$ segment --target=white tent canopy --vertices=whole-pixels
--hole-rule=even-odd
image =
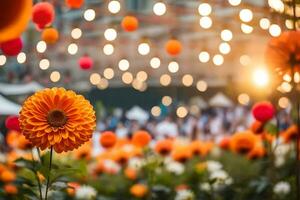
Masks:
[[[23,84],[14,84],[0,83],[0,93],[4,94],[5,95],[20,95],[32,93],[37,92],[35,91],[43,89],[43,86],[36,82],[29,82],[31,83]]]
[[[209,104],[210,106],[219,107],[231,107],[233,106],[233,102],[225,95],[222,93],[220,92],[218,93],[210,99]]]
[[[140,123],[145,123],[149,118],[149,114],[141,108],[137,106],[132,107],[128,112],[127,110],[126,117],[130,120],[135,120],[139,122]]]
[[[0,115],[18,115],[19,112],[21,108],[21,106],[13,102],[12,102],[0,95]]]
[[[200,108],[203,109],[208,107],[206,106],[208,106],[206,102],[203,98],[199,96],[196,96],[191,98],[189,103],[191,104],[189,105],[196,105]]]

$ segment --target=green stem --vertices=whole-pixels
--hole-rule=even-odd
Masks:
[[[50,157],[49,168],[47,178],[46,190],[45,195],[45,200],[49,199],[48,198],[48,191],[50,183],[50,176],[52,165],[53,150],[53,146],[51,146],[50,153]]]

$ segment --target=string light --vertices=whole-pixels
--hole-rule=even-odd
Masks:
[[[156,69],[160,67],[161,63],[160,59],[157,57],[153,57],[150,61],[150,66],[154,69]]]
[[[252,33],[253,29],[253,27],[249,25],[242,23],[241,25],[241,29],[243,33],[248,34]]]
[[[153,108],[152,106],[151,113],[154,117],[159,117],[161,115],[161,111],[160,107],[156,106],[154,106]]]
[[[103,73],[103,75],[106,79],[111,80],[114,76],[114,70],[111,68],[106,68]]]
[[[187,116],[188,112],[188,110],[183,106],[181,106],[177,108],[176,113],[179,118],[185,118]]]
[[[205,51],[201,51],[203,52],[200,52],[198,57],[200,62],[205,63],[207,63],[209,61],[210,57],[209,53]]]
[[[177,62],[173,61],[171,62],[170,62],[168,66],[168,70],[172,73],[176,73],[179,69],[179,64]]]
[[[238,98],[238,102],[243,105],[248,105],[250,101],[250,98],[248,94],[244,93],[243,93],[239,95]]]
[[[264,18],[260,19],[260,20],[259,24],[260,22],[260,27],[264,30],[265,30],[269,29],[270,25],[270,20],[266,18]]]
[[[36,48],[39,53],[44,53],[46,51],[47,47],[47,46],[46,42],[42,41],[39,41],[37,44]]]
[[[41,61],[40,59],[39,65],[40,69],[45,70],[47,70],[50,66],[50,61],[47,59],[42,59]]]
[[[68,47],[68,52],[70,55],[74,55],[78,52],[78,48],[77,44],[73,43],[71,43]]]
[[[99,89],[104,90],[107,88],[108,88],[109,84],[108,80],[104,78],[102,78],[97,86]]]
[[[285,93],[287,93],[291,91],[292,89],[292,85],[287,82],[283,82],[280,86],[281,90]]]
[[[241,0],[228,0],[229,3],[233,6],[238,6],[241,2]]]
[[[73,39],[77,39],[81,38],[82,34],[82,33],[81,29],[77,28],[74,28],[71,32],[71,36]]]
[[[110,1],[108,4],[108,8],[109,12],[112,12],[110,13],[115,14],[119,12],[121,8],[121,5],[119,1],[113,0],[114,1]]]
[[[18,64],[19,62],[21,64],[26,62],[26,54],[24,52],[20,52],[17,57]]]
[[[271,26],[270,24],[269,31],[269,32],[271,36],[276,37],[280,35],[281,34],[281,30],[280,26],[276,24],[272,24]]]
[[[166,13],[166,9],[167,9],[165,4],[162,2],[159,2],[155,3],[153,7],[153,11],[155,15],[160,16],[164,15]]]
[[[231,49],[230,45],[228,43],[224,42],[219,45],[219,50],[221,53],[226,55],[226,54],[230,53]]]
[[[275,11],[279,12],[283,12],[284,10],[284,3],[280,0],[268,0],[268,2],[269,6],[275,10]]]
[[[211,8],[210,4],[206,3],[201,3],[198,8],[198,10],[199,14],[203,16],[207,16],[210,15],[212,11],[212,6]]]
[[[104,35],[105,39],[109,41],[112,41],[116,39],[117,37],[117,31],[116,30],[112,28],[109,28],[105,30]]]
[[[242,55],[240,58],[240,62],[243,66],[247,66],[251,64],[251,60],[250,56],[246,55]]]
[[[129,72],[125,72],[122,76],[122,81],[126,84],[131,84],[133,80],[133,75]]]
[[[192,86],[193,82],[193,78],[192,75],[188,74],[184,75],[182,78],[182,82],[184,86],[188,87]]]
[[[224,59],[222,55],[218,54],[214,56],[213,59],[213,63],[217,66],[219,66],[223,64],[224,63]]]
[[[92,73],[90,76],[90,82],[92,85],[96,85],[100,83],[101,79],[101,78],[100,74],[96,73]]]
[[[146,81],[148,77],[147,73],[144,71],[139,71],[136,76],[136,80],[137,79],[142,82]]]
[[[163,74],[160,78],[160,83],[162,86],[166,86],[170,85],[171,81],[171,77],[167,74]]]
[[[53,82],[58,82],[59,81],[61,76],[59,72],[57,71],[53,71],[50,75],[50,80]]]
[[[241,21],[246,22],[250,22],[253,18],[253,12],[249,9],[242,9],[239,14],[239,16],[241,20]]]
[[[6,65],[5,64],[7,59],[5,55],[0,55],[0,66]]]
[[[284,109],[288,108],[290,105],[290,100],[286,97],[281,97],[278,101],[279,108],[280,107]]]
[[[204,16],[206,17],[201,17],[199,21],[200,26],[205,29],[209,29],[212,25],[212,21],[210,17]]]
[[[172,98],[169,96],[164,96],[162,99],[162,104],[165,106],[170,106],[172,103]]]
[[[104,45],[103,49],[103,53],[106,55],[112,55],[114,52],[114,46],[111,44],[107,44],[105,45]]]
[[[202,80],[199,80],[196,85],[196,87],[200,92],[204,92],[207,90],[207,86],[208,87],[206,82]]]
[[[123,60],[120,60],[118,66],[121,71],[125,71],[129,69],[130,65],[129,61],[125,59],[121,59]]]
[[[150,53],[150,47],[148,43],[141,43],[140,45],[139,43],[138,50],[139,54],[142,55],[146,55]]]
[[[87,9],[84,13],[84,19],[87,21],[93,21],[95,18],[96,14],[94,10],[92,9]]]
[[[225,41],[229,41],[232,40],[233,36],[232,32],[230,30],[226,29],[224,30],[222,30],[221,35],[221,39]]]

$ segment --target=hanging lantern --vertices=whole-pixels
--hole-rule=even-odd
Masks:
[[[84,0],[65,0],[66,5],[70,8],[73,9],[77,9],[81,8],[82,4],[83,6]]]
[[[59,34],[57,30],[58,29],[52,28],[49,28],[45,29],[42,33],[42,40],[46,42],[48,44],[52,44],[56,43],[59,38]]]
[[[0,44],[0,47],[4,55],[5,54],[7,56],[14,56],[18,55],[21,51],[23,46],[22,40],[19,38],[18,38],[8,41],[5,42]]]
[[[123,19],[121,24],[123,29],[126,31],[130,32],[134,31],[138,28],[139,24],[137,18],[133,16],[125,16]]]
[[[33,8],[32,17],[33,22],[38,25],[39,28],[45,28],[45,27],[50,25],[53,23],[55,16],[55,11],[53,5],[47,2],[41,2],[36,4],[35,4]]]
[[[93,60],[88,56],[86,55],[82,57],[79,59],[79,65],[82,70],[88,70],[92,68],[93,66]]]
[[[261,122],[266,122],[271,119],[272,119],[275,113],[275,109],[271,103],[269,102],[259,102],[254,105],[252,109],[252,113],[255,119]]]
[[[2,0],[0,3],[0,43],[2,43],[19,37],[26,28],[31,16],[32,6],[32,0]]]
[[[5,121],[5,125],[7,129],[11,130],[20,131],[19,118],[18,116],[8,116]]]
[[[173,56],[175,56],[181,53],[182,47],[181,43],[177,40],[176,39],[172,39],[168,41],[165,46],[165,49],[167,53]]]

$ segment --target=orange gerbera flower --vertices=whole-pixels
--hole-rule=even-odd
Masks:
[[[91,158],[92,147],[92,143],[90,142],[88,142],[86,143],[74,151],[74,154],[75,158],[81,160],[81,159],[90,160]]]
[[[262,143],[257,143],[253,149],[248,153],[247,157],[250,159],[255,159],[260,158],[264,156],[266,152],[264,147],[263,147]]]
[[[4,182],[11,182],[15,180],[16,179],[16,175],[13,171],[6,169],[8,170],[4,170],[0,175],[0,180]]]
[[[147,186],[146,186],[142,184],[137,184],[133,185],[130,189],[130,193],[134,196],[140,198],[144,197],[148,192],[148,190]]]
[[[36,93],[25,101],[21,111],[19,119],[22,132],[27,139],[31,141],[33,145],[38,147],[43,150],[47,148],[54,147],[54,150],[59,153],[70,151],[76,149],[91,138],[96,126],[96,121],[95,113],[92,106],[82,95],[78,95],[72,91],[68,91],[63,88],[54,88],[50,89],[45,89]]]
[[[115,134],[116,133],[114,133],[111,131],[106,131],[102,133],[100,139],[100,144],[105,148],[109,148],[113,147],[116,143],[117,142],[117,138]]]
[[[144,146],[148,145],[151,140],[152,139],[150,134],[146,131],[139,130],[141,131],[136,131],[133,135],[132,139],[132,143],[137,146],[142,147],[146,147]]]
[[[8,194],[14,195],[18,193],[18,190],[16,186],[12,184],[5,184],[3,190],[4,188],[4,191]]]
[[[242,153],[242,154],[250,152],[255,146],[258,139],[256,135],[255,135],[250,131],[247,131],[243,132],[237,133],[232,136],[230,144],[231,150],[237,153]]]
[[[192,157],[192,152],[190,147],[188,146],[176,146],[173,150],[172,152],[172,156],[173,160],[184,163],[185,162]]]
[[[192,142],[191,141],[190,148],[191,146],[191,150],[194,156],[195,155],[206,156],[210,151],[212,149],[213,145],[211,142],[204,142],[197,140]]]
[[[9,131],[6,137],[6,141],[9,146],[13,148],[16,148],[24,150],[29,149],[33,146],[32,145],[20,132],[12,130],[13,131]]]
[[[264,123],[261,122],[257,120],[253,122],[251,126],[251,128],[250,128],[253,133],[258,134],[262,133],[264,130]]]
[[[298,132],[298,130],[297,125],[293,125],[291,126],[283,132],[281,133],[282,139],[283,137],[284,142],[288,142],[292,140],[297,138]]]
[[[155,147],[155,151],[158,153],[163,156],[167,155],[172,151],[173,145],[173,141],[170,139],[163,139],[165,140],[161,140],[156,143]]]
[[[230,142],[231,138],[229,137],[225,137],[221,139],[219,143],[219,147],[225,150],[228,150],[230,147]]]
[[[128,167],[124,170],[124,174],[128,179],[133,180],[135,180],[137,177],[137,171],[135,169]]]

